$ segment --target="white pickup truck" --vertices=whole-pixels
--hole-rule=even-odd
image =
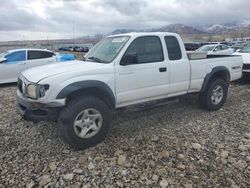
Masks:
[[[134,104],[160,99],[174,97],[190,93],[199,93],[200,101],[201,106],[211,111],[218,110],[225,102],[227,97],[229,82],[241,78],[242,74],[242,60],[241,56],[234,56],[210,57],[203,59],[189,60],[180,36],[176,34],[163,32],[161,33],[133,33],[109,36],[98,43],[85,57],[83,61],[73,61],[66,64],[54,64],[30,69],[24,72],[20,75],[18,80],[17,103],[17,110],[26,120],[37,121],[49,120],[58,122],[61,137],[68,143],[74,147],[80,149],[93,146],[102,141],[108,132],[111,122],[113,112],[118,108]]]

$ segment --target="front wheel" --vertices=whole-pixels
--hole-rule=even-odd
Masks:
[[[221,79],[213,79],[208,83],[207,87],[204,92],[201,92],[199,97],[200,105],[204,108],[210,111],[215,111],[221,108],[224,104],[226,100],[228,92],[228,86],[229,86],[227,82]]]
[[[112,112],[104,102],[98,98],[94,97],[84,96],[86,97],[78,97],[69,102],[67,106],[61,111],[59,118],[59,131],[60,135],[64,141],[77,149],[83,149],[94,146],[104,140],[108,132],[111,122]]]

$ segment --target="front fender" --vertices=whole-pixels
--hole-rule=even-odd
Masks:
[[[71,94],[78,91],[83,91],[85,88],[87,92],[87,89],[95,89],[95,91],[98,91],[98,95],[100,95],[109,99],[109,102],[112,108],[114,108],[116,103],[115,101],[115,97],[110,87],[105,83],[101,81],[92,80],[88,80],[86,81],[81,81],[72,83],[63,88],[57,96],[56,98],[58,99],[62,99],[65,98]]]

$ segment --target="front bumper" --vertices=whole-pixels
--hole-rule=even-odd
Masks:
[[[16,107],[17,111],[25,120],[30,121],[57,121],[59,114],[61,110],[65,105],[65,100],[63,99],[53,101],[44,103],[45,102],[38,102],[34,100],[29,99],[22,96],[22,95],[18,90],[16,99],[17,101]]]

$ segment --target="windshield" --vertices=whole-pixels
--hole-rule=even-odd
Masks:
[[[118,54],[124,45],[125,45],[129,38],[129,36],[121,36],[119,37],[112,37],[106,38],[101,41],[91,49],[89,53],[85,56],[85,60],[90,61],[94,61],[102,63],[109,63],[114,60],[114,59]]]
[[[245,53],[250,53],[250,44],[246,45],[238,52]]]
[[[215,45],[208,45],[210,46],[207,45],[203,46],[196,50],[198,51],[205,52],[212,51],[214,49]]]

